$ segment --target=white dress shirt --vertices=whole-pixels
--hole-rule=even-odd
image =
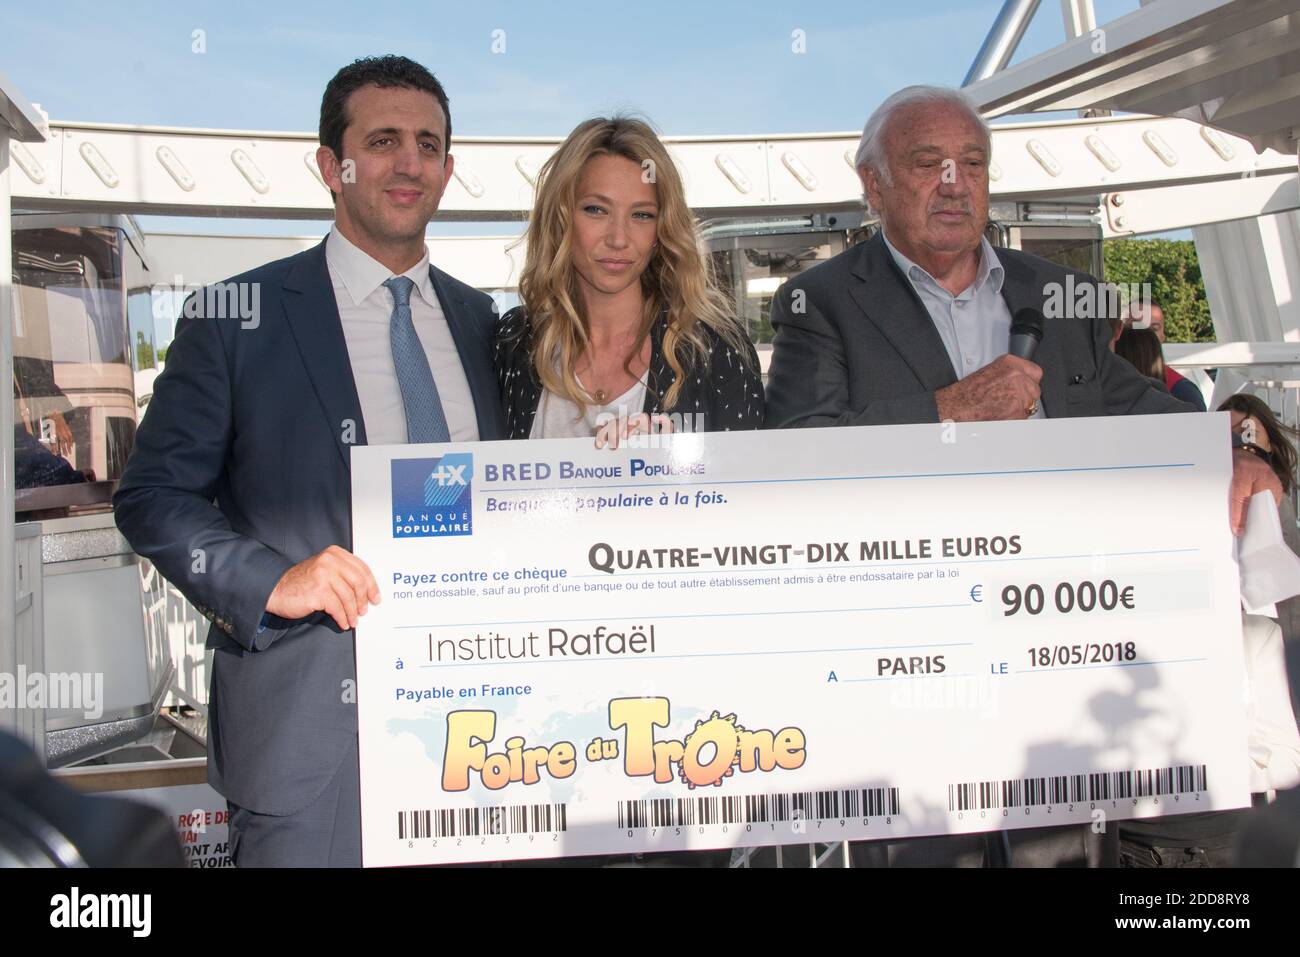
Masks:
[[[394,367],[389,331],[394,302],[390,290],[382,284],[394,276],[387,268],[344,237],[335,225],[327,238],[326,257],[365,426],[367,442],[372,445],[407,444],[405,409]],[[479,438],[473,398],[452,335],[430,278],[427,248],[420,262],[402,274],[414,281],[414,293],[410,299],[412,321],[434,377],[452,441],[475,441]]]
[[[1005,271],[987,238],[981,237],[979,266],[974,282],[955,297],[923,268],[896,249],[885,234],[884,239],[889,252],[923,303],[944,345],[958,378],[962,379],[1009,352],[1012,318],[1008,304],[1001,294]],[[1044,418],[1043,408],[1040,402],[1033,418]]]

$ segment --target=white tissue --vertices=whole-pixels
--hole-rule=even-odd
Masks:
[[[1300,559],[1287,545],[1283,537],[1276,503],[1271,493],[1266,491],[1254,494],[1248,503],[1245,529],[1237,544],[1237,558],[1240,570],[1242,606],[1250,613],[1276,617],[1275,602],[1300,594]]]

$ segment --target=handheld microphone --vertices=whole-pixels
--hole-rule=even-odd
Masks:
[[[1032,361],[1037,348],[1043,336],[1044,317],[1040,311],[1032,307],[1023,307],[1015,313],[1010,332],[1010,354],[1020,358]]]

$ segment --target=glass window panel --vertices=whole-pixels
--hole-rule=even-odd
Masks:
[[[134,438],[136,423],[132,350],[128,347],[127,296],[123,275],[123,256],[135,257],[117,229],[98,227],[57,227],[14,230],[14,365],[16,509],[28,517],[58,517],[78,510],[107,508]]]

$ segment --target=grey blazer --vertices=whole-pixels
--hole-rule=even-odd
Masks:
[[[959,380],[926,308],[892,258],[880,234],[812,268],[782,286],[773,303],[771,321],[775,331],[767,390],[767,428],[924,423],[938,422],[934,392]],[[1089,319],[1049,319],[1034,361],[1044,369],[1041,404],[1048,417],[1092,416],[1196,411],[1193,407],[1174,398],[1109,350],[1110,329],[1106,316]],[[996,249],[1005,271],[1002,293],[1013,315],[1025,305],[1043,309],[1048,283],[1096,283],[1093,277],[1016,250]],[[791,309],[795,290],[803,290],[803,311]]]

